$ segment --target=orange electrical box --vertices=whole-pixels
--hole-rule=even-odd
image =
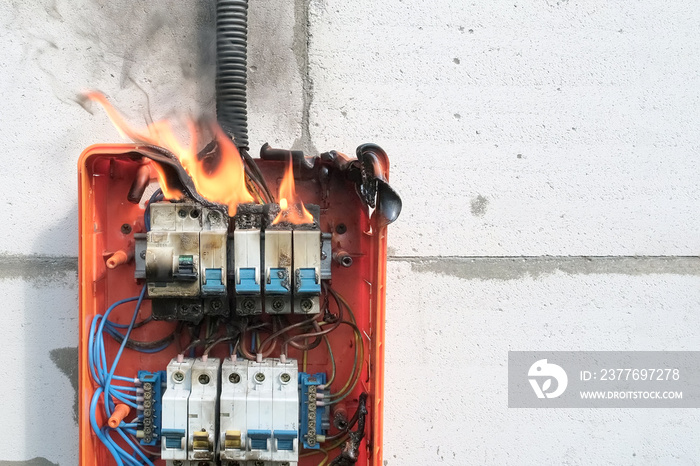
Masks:
[[[136,179],[145,176],[143,167],[154,162],[143,155],[143,145],[93,145],[82,154],[78,165],[80,233],[79,269],[80,291],[80,464],[84,466],[124,464],[167,464],[160,458],[161,438],[155,438],[151,445],[142,445],[144,426],[140,424],[139,409],[143,409],[143,386],[136,380],[140,371],[165,371],[169,362],[182,354],[192,357],[234,358],[256,357],[256,345],[270,337],[268,358],[279,358],[282,346],[293,336],[314,327],[301,326],[275,337],[275,330],[307,320],[307,315],[268,316],[267,312],[246,320],[247,330],[227,342],[226,329],[236,328],[241,318],[231,308],[225,317],[205,318],[197,324],[153,319],[147,295],[135,313],[136,299],[113,308],[105,320],[105,314],[112,304],[141,295],[145,279],[135,279],[135,243],[146,231],[144,200],[127,200]],[[343,400],[327,406],[331,427],[319,440],[320,449],[303,449],[300,436],[298,444],[299,466],[329,465],[348,444],[348,433],[357,431],[356,413],[364,393],[367,397],[364,435],[359,446],[357,465],[382,465],[385,286],[387,241],[386,226],[392,219],[383,212],[382,196],[388,188],[388,162],[382,149],[369,145],[358,151],[362,161],[333,152],[313,159],[296,158],[293,165],[296,190],[304,203],[319,206],[319,227],[330,244],[323,257],[331,251],[330,280],[326,280],[320,298],[322,310],[316,328],[332,328],[340,315],[348,324],[335,326],[315,347],[309,349],[315,336],[303,340],[308,344],[300,349],[290,346],[283,357],[297,360],[299,373],[324,373],[333,380],[328,389],[332,400]],[[276,193],[288,163],[280,156],[254,160],[271,191]],[[206,461],[168,461],[174,465],[233,465],[239,463],[222,461],[215,455]],[[110,378],[110,400],[104,400],[105,377]],[[242,461],[240,465],[285,463]],[[373,196],[377,204],[368,206],[366,199]],[[335,414],[346,423],[333,424]]]

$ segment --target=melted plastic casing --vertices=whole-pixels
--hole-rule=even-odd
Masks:
[[[141,286],[133,278],[133,262],[109,270],[105,263],[110,253],[127,247],[135,232],[144,232],[143,208],[127,201],[127,194],[141,160],[133,151],[136,146],[129,144],[102,144],[89,147],[82,154],[78,162],[79,192],[79,294],[80,310],[79,395],[80,464],[84,466],[117,464],[92,431],[89,419],[89,406],[95,387],[88,368],[88,342],[92,318],[117,300],[138,295]],[[355,185],[340,174],[330,177],[328,184],[320,183],[316,172],[310,172],[296,179],[297,192],[304,202],[321,206],[321,228],[323,232],[333,232],[332,247],[340,246],[353,257],[353,266],[346,268],[332,262],[332,285],[351,305],[364,339],[365,355],[359,383],[346,401],[349,415],[355,412],[358,396],[364,391],[369,394],[366,434],[361,446],[358,465],[382,465],[384,341],[386,262],[386,227],[378,228],[370,221],[367,210],[355,192]],[[156,354],[144,354],[126,349],[117,368],[117,374],[134,377],[139,370],[164,370],[170,360],[177,352],[172,344],[168,349]],[[347,326],[341,326],[330,334],[337,366],[337,381],[348,380],[354,358],[353,333]],[[276,193],[286,166],[285,162],[255,159],[272,192]],[[175,323],[154,322],[133,330],[132,339],[155,340],[169,333]],[[330,362],[324,344],[308,353],[307,373],[330,371]],[[127,324],[133,313],[133,306],[123,306],[114,311],[109,320]],[[323,460],[323,453],[299,459],[299,466],[317,465]],[[114,339],[104,338],[108,361],[113,359],[118,346]],[[140,311],[139,320],[150,315],[150,304],[147,300]],[[342,235],[335,230],[338,224],[345,224],[348,230]],[[302,354],[291,349],[289,357],[301,360]],[[211,352],[214,357],[225,356],[226,351],[222,349]],[[126,224],[131,225],[131,233],[124,233],[121,227]],[[388,180],[388,164],[383,162],[384,177]],[[104,416],[97,416],[100,426],[106,423]],[[339,453],[337,448],[331,455],[329,462]],[[165,465],[160,459],[156,465]]]

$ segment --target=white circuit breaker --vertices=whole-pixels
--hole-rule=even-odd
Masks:
[[[222,365],[222,382],[220,404],[220,418],[219,457],[222,461],[239,462],[242,466],[263,464],[266,466],[283,465],[296,466],[299,454],[299,444],[298,439],[299,419],[298,369],[296,360],[281,362],[277,359],[267,359],[259,363],[251,361],[226,359]]]
[[[175,359],[170,362],[167,369],[168,385],[162,399],[161,453],[168,466],[211,464],[218,460],[225,464],[239,464],[243,466],[296,466],[299,455],[299,401],[298,362],[294,360],[265,359],[261,362],[227,358],[222,363],[218,358],[198,359],[185,358],[181,363]]]
[[[246,406],[248,379],[248,360],[226,358],[222,363],[221,380],[220,413],[219,456],[222,461],[244,461],[247,457],[247,417]]]
[[[315,314],[320,313],[319,302],[319,295],[321,291],[321,233],[317,230],[293,230],[293,260],[294,274],[293,278],[294,292],[294,313]]]
[[[247,450],[249,450],[249,457],[266,461],[272,461],[271,440],[273,427],[272,422],[272,399],[273,391],[272,368],[269,360],[265,360],[261,363],[251,361],[248,366],[247,396],[246,403],[247,427]]]
[[[233,219],[234,227],[233,237],[234,285],[236,300],[236,314],[241,315],[262,314],[262,282],[261,246],[262,206],[254,204],[242,204],[237,207],[237,212]]]
[[[173,466],[173,460],[181,461],[187,459],[188,417],[188,404],[192,386],[191,381],[192,367],[194,363],[194,359],[185,358],[181,363],[174,359],[167,365],[167,388],[162,397],[161,444],[161,458],[167,461],[168,466]]]
[[[278,230],[268,228],[265,233],[265,281],[264,285],[265,297],[265,309],[268,314],[288,314],[292,312],[292,230]]]
[[[205,361],[198,357],[192,367],[192,384],[188,410],[188,457],[194,465],[200,462],[214,460],[216,449],[216,429],[218,413],[217,407],[218,397],[218,383],[220,359],[216,358],[209,358]]]
[[[296,359],[283,362],[277,359],[272,359],[272,382],[273,386],[272,403],[272,423],[273,427],[272,438],[272,457],[275,462],[287,462],[291,465],[296,465],[299,454],[299,444],[298,440],[299,426],[299,401],[298,378],[298,368]]]
[[[234,231],[234,261],[236,269],[236,284],[235,289],[237,294],[246,294],[259,295],[261,291],[260,278],[261,259],[260,252],[261,247],[260,238],[260,230],[238,230]]]

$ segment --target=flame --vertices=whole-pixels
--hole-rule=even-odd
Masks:
[[[292,161],[290,157],[286,171],[279,188],[279,203],[281,210],[274,220],[273,225],[282,222],[287,222],[299,225],[313,223],[313,217],[305,208],[300,198],[296,195],[294,178]]]
[[[117,110],[113,107],[102,93],[95,91],[85,94],[87,99],[100,103],[121,135],[137,143],[160,146],[173,153],[190,176],[198,193],[210,201],[227,205],[230,217],[235,215],[238,204],[253,202],[253,198],[246,188],[244,166],[237,148],[220,127],[214,121],[207,124],[217,143],[220,157],[214,170],[208,170],[205,161],[199,159],[196,148],[198,124],[190,117],[187,121],[187,131],[189,135],[189,143],[184,145],[176,135],[169,121],[161,120],[148,125],[145,131],[138,131],[131,127]],[[183,198],[183,192],[167,185],[165,174],[159,164],[151,162],[151,166],[155,169],[160,186],[166,199],[177,200]]]

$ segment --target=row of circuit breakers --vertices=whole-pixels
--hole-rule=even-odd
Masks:
[[[279,212],[279,205],[241,204],[232,220],[233,232],[229,232],[229,217],[220,211],[194,203],[157,202],[150,205],[150,229],[145,233],[135,235],[135,278],[146,280],[148,296],[152,301],[154,319],[198,322],[205,316],[229,316],[231,307],[235,305],[235,313],[240,316],[260,314],[264,311],[269,314],[315,314],[319,312],[319,295],[321,291],[321,280],[330,278],[331,254],[330,234],[321,233],[318,222],[320,209],[312,204],[306,206],[314,219],[313,223],[298,225],[286,223],[273,224]]]
[[[318,449],[329,427],[328,410],[323,404],[325,374],[298,373],[296,360],[265,359],[261,362],[236,359],[200,358],[172,359],[166,370],[154,373],[142,371],[138,374],[143,400],[138,409],[139,437],[143,445],[156,445],[160,439],[161,455],[168,466],[210,465],[219,460],[226,466],[297,466],[300,444],[306,449]]]

